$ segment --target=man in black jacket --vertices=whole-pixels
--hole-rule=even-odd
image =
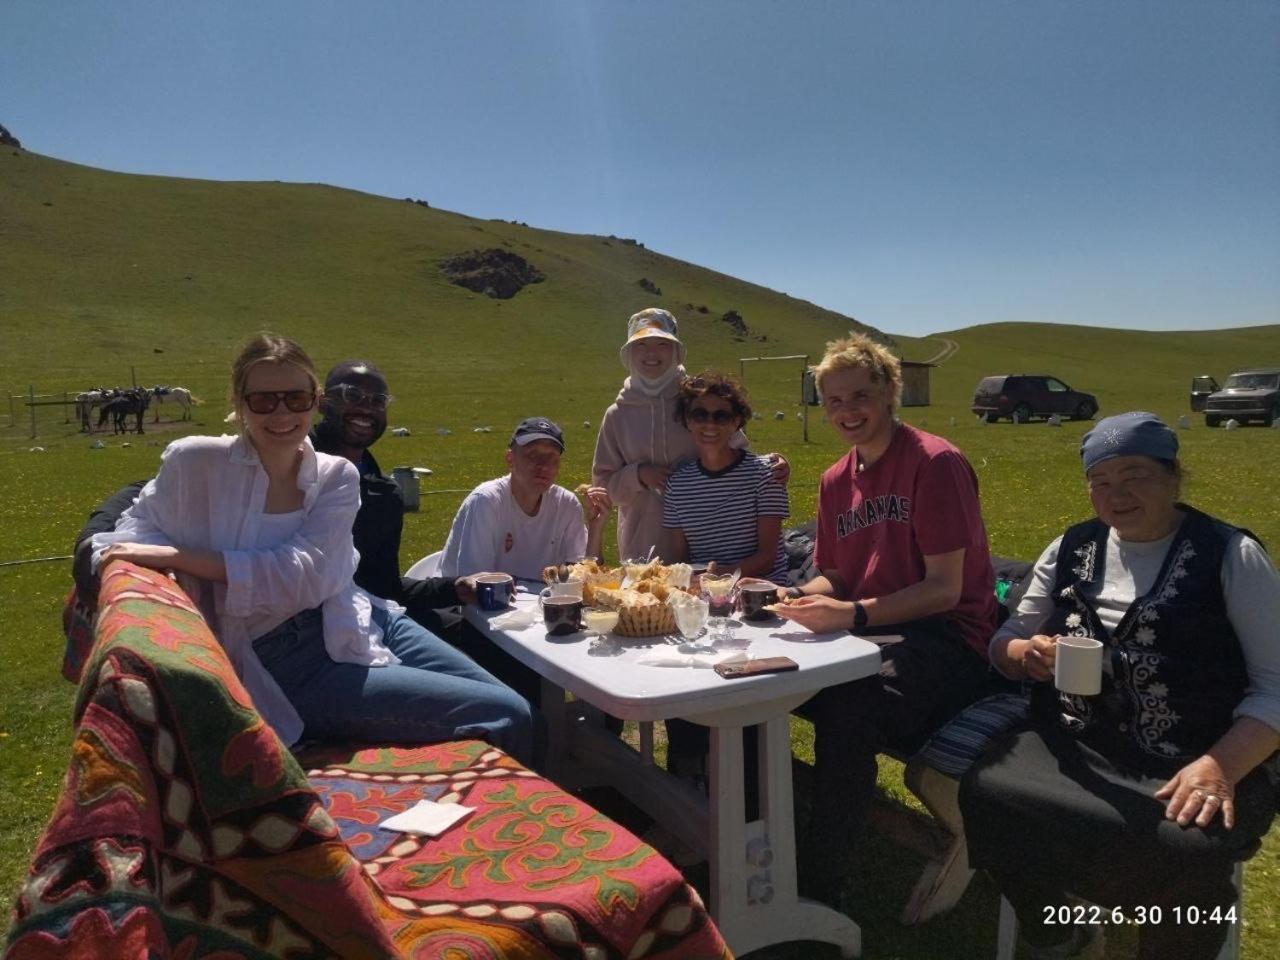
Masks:
[[[369,448],[386,430],[386,408],[391,399],[385,377],[371,362],[349,359],[336,365],[327,375],[320,403],[322,419],[312,431],[312,442],[318,451],[348,458],[361,473],[361,504],[353,526],[353,539],[361,557],[353,581],[369,593],[402,604],[409,615],[438,636],[456,643],[460,616],[451,609],[474,599],[474,577],[414,579],[401,577],[399,563],[404,507],[397,484],[382,473]],[[123,488],[94,510],[76,540],[72,573],[82,598],[96,598],[97,584],[91,570],[91,536],[114,529],[121,514],[132,504],[146,481],[139,481]]]
[[[460,617],[450,609],[474,599],[474,577],[417,579],[400,577],[399,552],[403,525],[404,505],[397,483],[384,475],[369,448],[386,432],[386,411],[391,399],[386,379],[375,365],[361,360],[344,360],[332,368],[326,377],[320,404],[322,418],[311,433],[317,451],[347,458],[357,466],[361,476],[361,505],[353,529],[354,541],[361,558],[354,578],[357,585],[370,593],[402,604],[409,615],[438,636],[455,641]]]

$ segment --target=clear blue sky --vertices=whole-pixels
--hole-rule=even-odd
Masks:
[[[1280,3],[1228,0],[1010,0],[1006,2],[668,2],[632,0],[203,3],[6,0],[0,9],[0,120],[33,151],[110,169],[206,178],[320,181],[560,230],[634,236],[651,248],[808,299],[895,333],[920,334],[990,321],[1027,320],[1166,329],[1280,323]]]

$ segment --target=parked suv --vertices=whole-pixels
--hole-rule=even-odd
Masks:
[[[1074,390],[1060,380],[1050,376],[1021,374],[984,377],[975,390],[972,406],[973,414],[991,421],[1004,417],[1015,418],[1020,422],[1026,422],[1033,416],[1047,417],[1056,414],[1065,419],[1090,419],[1097,413],[1098,404],[1094,395]]]
[[[1229,418],[1241,422],[1255,419],[1271,425],[1280,418],[1280,367],[1241,370],[1231,373],[1222,390],[1209,395],[1204,408],[1206,425],[1213,428]]]

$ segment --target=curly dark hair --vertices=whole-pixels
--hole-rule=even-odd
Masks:
[[[744,424],[752,418],[752,409],[745,389],[737,379],[711,370],[707,370],[699,374],[687,378],[681,383],[674,416],[674,420],[688,427],[688,413],[693,404],[701,397],[708,394],[722,398],[731,404],[734,414],[741,419]]]

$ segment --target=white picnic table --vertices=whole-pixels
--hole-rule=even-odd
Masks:
[[[851,918],[827,906],[797,896],[789,713],[823,688],[875,674],[881,662],[879,647],[848,633],[816,635],[781,619],[760,623],[733,620],[735,643],[709,655],[706,637],[691,645],[675,638],[612,639],[602,644],[584,633],[549,638],[539,616],[529,626],[501,629],[491,623],[501,614],[468,605],[465,617],[489,639],[544,678],[541,708],[549,724],[548,775],[567,788],[604,784],[614,787],[693,850],[708,855],[711,869],[711,913],[728,944],[738,956],[782,941],[809,940],[837,944],[846,958],[861,952],[861,930]],[[652,764],[650,722],[679,717],[710,727],[709,798]],[[704,657],[745,653],[750,659],[786,655],[797,662],[798,670],[725,680],[710,668],[643,665],[644,658],[684,658],[689,650]],[[744,799],[743,727],[759,725],[759,819],[747,823]],[[602,714],[642,723],[642,747],[638,753],[604,728]],[[515,609],[537,611],[536,594],[517,592]]]

